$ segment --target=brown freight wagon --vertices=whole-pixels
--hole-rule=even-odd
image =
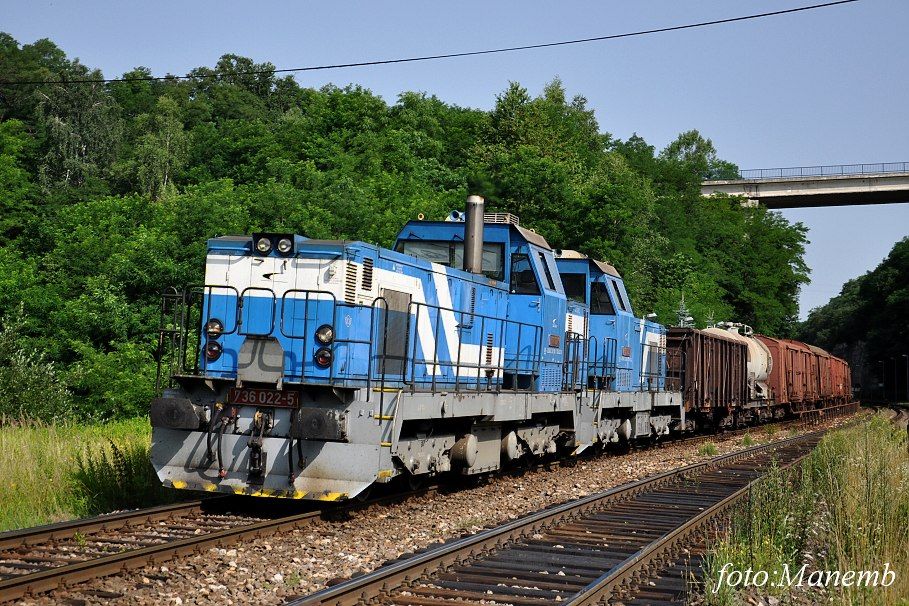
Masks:
[[[817,398],[811,386],[812,378],[816,373],[816,357],[806,344],[793,340],[785,340],[787,344],[790,402],[800,408],[812,407]]]
[[[770,373],[767,381],[770,388],[770,397],[777,405],[785,405],[790,403],[788,384],[789,386],[788,356],[786,343],[782,340],[758,334],[753,335],[766,346],[770,353],[772,361]]]
[[[792,410],[801,410],[813,405],[817,398],[818,389],[812,386],[812,377],[817,376],[817,356],[807,345],[798,341],[770,337],[763,335],[754,335],[770,349],[773,362],[769,382],[777,404],[789,405]]]
[[[701,416],[703,420],[715,425],[732,421],[734,412],[748,401],[747,364],[747,346],[735,339],[690,328],[669,327],[667,337],[667,378],[679,379],[686,412]]]
[[[847,403],[851,401],[852,395],[851,368],[845,360],[831,355],[830,362],[830,369],[832,389],[835,403]]]
[[[827,351],[812,345],[808,346],[814,355],[816,360],[816,372],[812,377],[812,383],[817,395],[816,400],[824,403],[832,401],[835,397],[834,389],[832,379],[832,372],[833,358]]]

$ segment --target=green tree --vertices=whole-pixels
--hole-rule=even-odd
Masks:
[[[62,190],[92,184],[104,190],[102,181],[117,155],[122,133],[122,122],[117,104],[101,83],[65,83],[48,86],[38,91],[37,120],[42,133],[44,153],[38,171],[40,181],[45,190]],[[78,77],[92,79],[102,78],[102,73],[83,68],[76,71]]]
[[[0,234],[6,239],[15,238],[24,228],[35,210],[34,196],[35,192],[31,176],[24,164],[28,151],[33,145],[33,139],[25,132],[25,126],[20,120],[8,120],[0,123],[0,197]]]
[[[163,96],[158,99],[154,113],[145,117],[147,132],[139,138],[135,145],[137,174],[140,190],[155,199],[168,192],[175,190],[174,181],[176,173],[181,170],[186,160],[188,147],[188,136],[184,131],[183,124],[179,116],[179,108],[176,102],[168,97]]]

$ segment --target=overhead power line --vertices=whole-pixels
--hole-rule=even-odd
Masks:
[[[216,77],[247,75],[257,75],[304,72],[418,62],[494,54],[573,45],[604,41],[712,26],[808,11],[857,2],[860,0],[839,0],[819,4],[729,18],[608,35],[553,42],[471,51],[428,55],[400,58],[341,63],[277,69],[234,72],[230,74],[211,74]],[[184,80],[199,77],[190,75],[180,76],[149,76],[96,79],[72,79],[17,81],[0,81],[0,85],[29,85],[52,84],[99,83],[146,81]]]

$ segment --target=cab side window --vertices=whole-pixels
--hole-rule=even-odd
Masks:
[[[538,253],[540,264],[544,272],[548,289],[554,291],[558,289],[556,289],[552,274],[547,261],[546,255],[542,252],[538,250]]]
[[[540,295],[540,289],[535,277],[529,256],[526,254],[513,254],[511,265],[510,288],[511,292],[515,294],[519,294]]]
[[[622,298],[621,293],[616,282],[610,280],[615,296],[616,300],[618,304],[622,311],[627,311],[626,306]]]
[[[590,314],[609,315],[615,315],[615,310],[610,298],[606,284],[599,282],[591,282],[591,289]]]

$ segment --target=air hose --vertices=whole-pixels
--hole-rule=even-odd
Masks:
[[[288,434],[289,443],[288,441],[288,483],[293,484],[295,479],[294,466],[294,460],[293,449],[294,445],[293,428],[297,410],[293,409],[290,414],[290,430]]]
[[[219,468],[219,478],[226,478],[227,473],[224,467],[222,455],[222,437],[229,423],[229,419],[222,416],[221,421],[221,427],[218,433],[217,440],[217,456]]]
[[[214,460],[215,456],[212,447],[212,433],[216,424],[219,422],[223,413],[223,404],[219,402],[214,405],[211,417],[209,421],[206,433],[206,457],[202,465],[203,468],[207,468]]]

